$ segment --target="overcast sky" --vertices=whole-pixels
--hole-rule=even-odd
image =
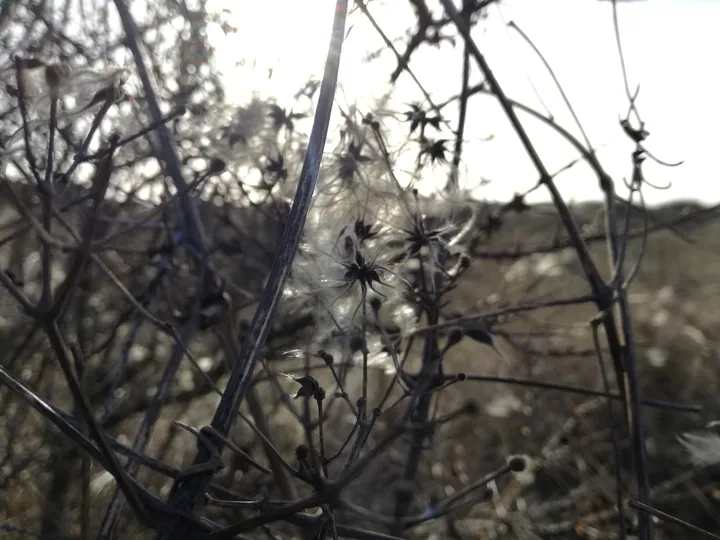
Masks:
[[[716,55],[720,47],[720,33],[716,29],[720,16],[720,0],[650,0],[624,3],[617,9],[631,88],[641,84],[637,104],[651,134],[646,146],[665,161],[685,161],[679,168],[664,168],[648,162],[645,175],[657,185],[673,185],[667,191],[645,190],[646,199],[652,203],[679,198],[720,203],[720,186],[716,156],[720,153],[717,129],[720,113]],[[579,135],[550,78],[535,54],[506,24],[512,20],[535,42],[555,71],[608,171],[620,183],[630,172],[630,146],[621,133],[617,120],[628,110],[615,42],[610,1],[590,0],[505,0],[475,32],[475,38],[509,96],[541,111],[549,110],[564,127]],[[210,32],[232,97],[242,102],[253,91],[276,95],[281,102],[291,105],[291,96],[311,74],[321,75],[330,29],[334,0],[215,0],[215,6],[231,8],[238,33],[226,37],[219,31]],[[470,101],[463,180],[467,186],[477,186],[482,178],[492,181],[477,192],[490,199],[505,199],[532,186],[537,176],[494,99],[477,96]],[[386,92],[388,75],[396,64],[391,52],[370,63],[362,61],[367,52],[381,48],[382,40],[359,12],[348,22],[353,26],[342,53],[340,103],[368,104]],[[438,101],[459,91],[461,76],[461,54],[448,45],[438,49],[424,47],[413,57],[412,68],[423,85]],[[577,156],[570,147],[534,120],[521,116],[549,169],[555,172]],[[415,23],[408,2],[397,0],[375,0],[368,5],[380,25],[393,40]],[[577,166],[557,178],[564,195],[577,201],[598,198],[597,184],[586,167]],[[400,112],[406,109],[405,103],[422,98],[410,76],[401,75],[389,107]],[[455,122],[456,108],[447,107],[448,118]],[[266,67],[273,67],[273,78],[268,81]],[[235,66],[242,59],[246,67]]]

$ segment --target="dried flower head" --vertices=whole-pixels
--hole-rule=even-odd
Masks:
[[[49,105],[52,100],[69,98],[74,101],[70,108],[58,114],[57,119],[73,120],[96,106],[108,101],[115,102],[121,99],[124,95],[122,88],[129,76],[129,70],[122,68],[118,68],[105,71],[94,70],[89,68],[72,68],[69,64],[63,63],[45,64],[41,62],[23,62],[18,69],[19,82],[22,87],[22,94],[15,90],[17,98],[23,99],[30,120],[28,128],[32,131],[49,122]],[[18,149],[13,147],[22,137],[23,129],[19,128],[6,143],[11,152]]]

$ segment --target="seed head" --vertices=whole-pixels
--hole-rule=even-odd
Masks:
[[[527,465],[526,459],[522,456],[511,456],[508,461],[508,465],[511,471],[516,472],[520,472],[524,471]]]

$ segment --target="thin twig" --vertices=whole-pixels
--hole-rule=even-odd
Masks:
[[[277,253],[243,347],[242,354],[234,364],[227,386],[210,425],[226,437],[235,420],[236,413],[249,386],[254,369],[269,331],[270,321],[278,303],[291,266],[297,251],[302,231],[312,198],[317,178],[328,129],[338,74],[347,12],[347,0],[336,0],[332,34],[318,105],[302,170],[292,207],[289,213]],[[179,511],[192,511],[210,479],[209,475],[198,475],[180,485],[169,503]],[[159,531],[158,538],[166,540],[175,536],[175,523],[171,523]],[[193,462],[195,466],[211,458],[207,449],[200,449]],[[115,0],[119,5],[123,0]]]

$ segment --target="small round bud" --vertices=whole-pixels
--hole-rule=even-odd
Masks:
[[[378,407],[374,407],[376,408],[373,408],[372,413],[375,418],[379,418],[382,414],[382,409]]]
[[[366,341],[364,336],[356,334],[350,337],[349,344],[350,349],[352,353],[358,352],[359,351],[364,353],[368,352]]]
[[[530,456],[524,455],[512,456],[508,459],[508,467],[512,473],[515,481],[523,485],[528,486],[534,484],[536,480],[535,470],[537,465]]]
[[[370,300],[370,305],[373,310],[376,314],[378,313],[382,305],[382,300],[378,297],[372,297]]]
[[[458,382],[462,382],[466,380],[467,379],[467,375],[466,374],[461,372],[456,375],[456,379]]]
[[[309,451],[308,447],[302,444],[301,444],[296,447],[295,452],[296,456],[299,461],[303,461],[307,459],[309,455]]]
[[[322,360],[324,361],[327,366],[331,366],[334,364],[334,360],[333,356],[323,349],[321,349],[317,351],[316,356]]]
[[[209,174],[218,174],[223,172],[226,168],[226,164],[224,160],[215,157],[211,159],[208,170]]]
[[[108,137],[108,142],[111,147],[113,147],[118,146],[122,139],[122,138],[121,134],[117,132],[112,132]]]
[[[68,72],[67,67],[59,64],[53,64],[45,67],[45,80],[48,86],[51,90],[56,92],[59,88],[61,84],[63,79],[67,76]]]
[[[356,405],[358,409],[362,409],[363,408],[366,406],[366,398],[362,397],[359,397],[356,401]]]
[[[527,465],[526,457],[520,456],[513,456],[508,459],[508,465],[510,470],[514,472],[520,472],[524,471]]]

